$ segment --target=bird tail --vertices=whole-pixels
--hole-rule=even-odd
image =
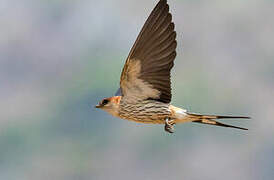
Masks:
[[[201,115],[193,113],[188,113],[187,111],[186,115],[187,113],[188,118],[190,118],[191,122],[200,123],[205,124],[218,126],[225,127],[234,128],[244,130],[249,130],[246,128],[244,128],[230,125],[221,123],[214,120],[219,119],[250,119],[250,117],[242,116],[231,116],[213,115]]]

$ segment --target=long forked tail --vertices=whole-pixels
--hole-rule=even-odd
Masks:
[[[218,126],[225,127],[240,129],[245,130],[249,130],[246,128],[244,128],[230,125],[221,123],[214,120],[219,119],[250,119],[250,117],[242,116],[226,116],[210,115],[202,115],[191,113],[187,113],[192,120],[193,118],[192,122],[205,124]]]

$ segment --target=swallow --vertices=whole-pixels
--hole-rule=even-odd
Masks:
[[[215,120],[219,119],[236,118],[248,119],[251,117],[241,116],[204,115],[189,112],[184,109],[176,107],[170,104],[172,95],[171,92],[171,87],[170,72],[174,64],[174,60],[176,56],[176,49],[177,45],[176,38],[175,26],[172,20],[172,16],[169,10],[169,6],[166,0],[160,0],[149,16],[141,30],[127,58],[120,77],[120,87],[115,96],[103,99],[96,107],[101,109],[116,117],[127,120],[139,123],[156,124],[163,124],[166,132],[173,133],[175,124],[188,122],[192,122],[218,126],[248,130],[244,128],[221,123]]]

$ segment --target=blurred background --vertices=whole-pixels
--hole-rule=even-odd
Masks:
[[[103,98],[113,96],[119,85],[120,72],[130,49],[147,17],[158,1],[154,0],[104,0],[100,1],[90,0],[1,0],[0,6],[0,180],[54,180],[83,180],[126,179],[139,180],[168,179],[172,180],[181,179],[217,179],[227,180],[236,179],[254,180],[261,179],[274,179],[274,122],[273,118],[274,108],[274,45],[273,41],[274,23],[274,1],[266,0],[235,0],[231,1],[221,0],[210,1],[200,0],[169,0],[170,7],[176,27],[178,44],[177,50],[178,54],[172,72],[173,104],[191,111],[209,114],[240,115],[252,116],[252,120],[226,120],[222,122],[249,128],[249,131],[209,126],[192,123],[180,124],[176,126],[176,134],[165,133],[162,125],[152,125],[138,124],[115,118],[93,107]]]

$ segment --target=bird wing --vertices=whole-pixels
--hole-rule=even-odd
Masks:
[[[166,0],[160,0],[149,16],[137,38],[129,54],[123,69],[120,80],[120,85],[123,98],[131,98],[144,100],[145,99],[152,99],[167,103],[171,102],[171,92],[170,71],[174,64],[174,60],[176,56],[176,52],[175,50],[177,45],[176,38],[176,33],[174,30],[174,24],[172,21],[172,16],[169,12],[169,7]]]

